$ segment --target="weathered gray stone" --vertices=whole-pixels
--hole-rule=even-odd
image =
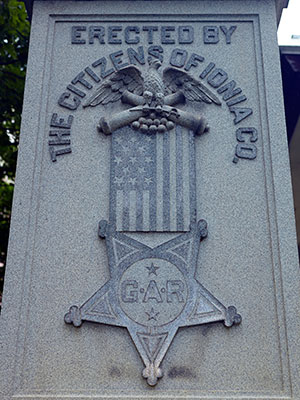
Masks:
[[[300,333],[299,274],[288,158],[286,142],[276,30],[276,1],[96,1],[34,2],[31,40],[6,280],[1,318],[1,399],[154,399],[205,398],[300,399],[298,338]],[[154,73],[150,66],[159,58],[162,64]]]

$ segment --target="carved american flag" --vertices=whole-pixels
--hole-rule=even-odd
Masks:
[[[172,130],[164,133],[144,134],[129,127],[125,127],[117,130],[112,134],[111,177],[110,218],[117,231],[172,232],[189,231],[191,222],[195,220],[195,170],[194,133],[178,125]]]

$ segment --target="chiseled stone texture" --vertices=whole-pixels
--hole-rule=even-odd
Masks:
[[[7,270],[0,326],[1,362],[0,398],[4,400],[97,399],[236,399],[300,399],[299,374],[300,357],[298,344],[300,332],[299,275],[287,146],[286,142],[276,29],[275,1],[223,1],[74,1],[58,2],[38,1],[34,2],[31,39]],[[200,245],[196,277],[224,306],[235,305],[243,319],[241,324],[228,329],[220,323],[180,328],[161,364],[164,374],[155,387],[149,387],[141,375],[144,365],[126,329],[114,326],[86,322],[78,329],[64,323],[64,315],[72,304],[81,305],[110,279],[105,243],[97,235],[98,221],[109,218],[111,137],[98,133],[96,127],[103,114],[108,117],[129,106],[118,104],[69,110],[58,105],[58,100],[72,80],[88,67],[99,74],[92,64],[104,56],[108,61],[107,68],[112,68],[109,54],[122,50],[123,62],[127,61],[127,48],[142,46],[146,54],[151,45],[163,45],[163,67],[168,67],[172,51],[176,48],[201,55],[205,59],[189,71],[196,79],[211,62],[228,74],[227,82],[234,80],[246,99],[235,107],[252,108],[252,114],[236,124],[225,98],[208,82],[209,74],[200,81],[222,101],[222,106],[185,104],[182,108],[196,115],[203,114],[209,122],[210,132],[195,138],[196,202],[197,218],[208,222],[208,236]],[[255,159],[244,158],[235,150],[238,143],[236,132],[240,128],[256,128],[259,138],[251,143],[258,151]],[[72,142],[63,146],[49,146],[51,119],[55,113],[66,122],[72,114],[71,133],[61,137]],[[173,238],[174,233],[129,233],[151,247]],[[161,31],[154,32],[153,42],[149,44],[143,26],[175,26],[169,37],[176,43],[161,43]],[[193,26],[194,43],[178,43],[178,26]],[[140,27],[139,43],[125,43],[124,29],[127,25]],[[101,26],[105,29],[104,44],[95,41],[89,44],[89,26]],[[108,42],[108,26],[120,26],[121,30],[112,39],[121,40],[121,44]],[[89,89],[78,83],[71,84],[86,93],[86,101],[98,84],[85,74],[93,88]],[[49,149],[69,149],[67,153],[50,157]],[[227,39],[221,27],[237,27]],[[76,31],[72,44],[71,27],[84,27]]]

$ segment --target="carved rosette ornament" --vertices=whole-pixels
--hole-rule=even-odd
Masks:
[[[100,221],[98,234],[106,243],[110,276],[109,281],[94,294],[80,307],[73,305],[65,316],[65,322],[78,327],[85,321],[126,327],[145,365],[142,375],[153,387],[163,375],[161,363],[179,327],[197,325],[221,321],[228,327],[241,322],[241,317],[234,306],[226,307],[209,292],[196,278],[197,261],[200,242],[207,237],[207,224],[204,220],[196,221],[196,198],[195,135],[200,135],[209,130],[206,120],[203,116],[180,109],[180,104],[198,102],[220,106],[220,100],[201,83],[187,73],[172,67],[167,68],[160,74],[161,61],[150,58],[147,72],[143,75],[140,69],[132,65],[121,69],[104,81],[84,106],[91,107],[120,101],[129,108],[112,115],[101,117],[98,128],[99,132],[112,136],[110,187],[110,221]],[[173,233],[174,237],[155,246],[149,246],[143,238],[156,233]]]

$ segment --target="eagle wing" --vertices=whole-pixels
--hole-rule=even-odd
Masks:
[[[163,76],[167,94],[174,93],[180,91],[182,91],[186,98],[191,101],[202,101],[209,104],[214,103],[217,105],[221,105],[220,100],[207,88],[199,81],[195,79],[187,73],[175,68],[172,67],[164,69]]]
[[[141,72],[139,69],[133,66],[128,66],[130,67],[125,67],[116,72],[108,79],[101,84],[96,91],[87,101],[84,105],[84,107],[92,106],[93,107],[101,104],[105,105],[111,102],[115,102],[121,99],[121,97],[124,91],[127,90],[138,95],[143,95],[143,80]]]

